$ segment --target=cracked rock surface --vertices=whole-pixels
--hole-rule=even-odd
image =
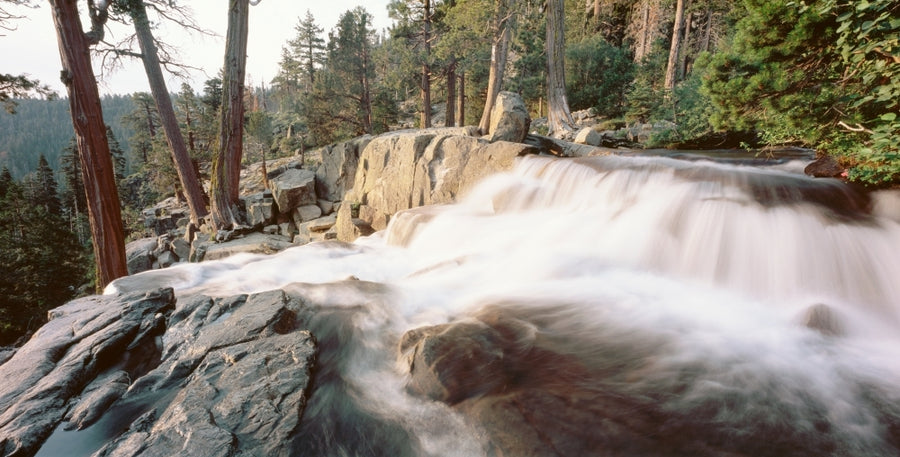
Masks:
[[[0,407],[0,454],[7,456],[54,455],[137,456],[173,456],[288,455],[287,443],[295,433],[307,402],[312,368],[317,353],[313,335],[297,326],[296,313],[303,305],[280,290],[218,299],[197,295],[176,298],[171,288],[147,292],[87,297],[51,311],[51,321],[0,367]]]

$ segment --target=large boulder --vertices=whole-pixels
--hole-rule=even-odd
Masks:
[[[302,169],[289,169],[270,182],[274,199],[280,213],[286,214],[298,207],[306,205],[315,205],[317,201],[316,192],[316,174],[310,170]]]
[[[252,227],[262,227],[269,224],[274,220],[275,212],[275,203],[270,192],[260,192],[243,198],[246,209],[248,224]]]
[[[316,191],[319,198],[328,201],[341,201],[346,190],[352,186],[359,160],[360,153],[371,140],[371,136],[366,135],[346,142],[328,146],[322,149],[321,154],[322,164],[316,169]]]
[[[126,245],[126,263],[129,274],[136,274],[151,269],[152,265],[156,258],[154,254],[158,246],[158,237],[149,237],[136,240],[131,242]]]
[[[491,141],[499,141],[522,142],[529,131],[531,120],[524,102],[518,93],[504,91],[499,93],[490,114],[489,135]]]
[[[4,382],[0,384],[0,453],[10,456],[51,455],[139,456],[171,456],[292,455],[291,441],[295,438],[307,403],[316,347],[312,334],[299,326],[297,316],[303,306],[280,290],[216,299],[200,295],[181,296],[177,303],[171,288],[153,291],[80,299],[50,312],[52,320],[0,367]],[[56,428],[65,419],[65,429],[88,429],[76,432]]]
[[[601,146],[603,142],[603,136],[598,132],[594,129],[590,127],[586,127],[581,129],[577,132],[573,141],[574,143],[592,146]]]

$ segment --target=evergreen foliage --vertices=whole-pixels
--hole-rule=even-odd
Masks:
[[[91,264],[84,259],[84,250],[64,220],[56,193],[56,182],[47,178],[49,167],[44,159],[40,169],[22,182],[15,182],[6,167],[0,175],[0,345],[12,344],[22,335],[39,327],[46,321],[46,312],[74,297],[80,285],[84,282]]]
[[[43,154],[52,169],[59,170],[60,155],[74,133],[72,128],[67,99],[44,100],[36,99],[18,99],[16,113],[12,114],[0,111],[0,165],[8,167],[13,177],[19,179],[36,168],[39,155]],[[120,140],[120,146],[127,154],[132,148],[127,139],[132,136],[132,128],[122,121],[122,115],[133,110],[133,103],[130,96],[116,96],[104,96],[101,100],[104,112],[104,119],[112,129]]]
[[[592,108],[595,113],[609,117],[617,117],[623,115],[626,109],[626,91],[633,79],[634,69],[633,61],[625,49],[612,46],[601,36],[594,35],[568,47],[566,76],[569,89],[569,102],[573,110]],[[603,74],[602,78],[596,77]]]
[[[824,152],[838,155],[850,169],[849,178],[872,184],[888,184],[900,181],[900,124],[897,120],[900,85],[900,4],[891,0],[879,0],[844,3],[828,0],[804,2],[784,2],[769,0],[747,0],[745,4],[745,16],[736,24],[731,51],[709,56],[703,88],[717,108],[710,120],[719,129],[756,129],[771,143],[794,143],[818,147]]]

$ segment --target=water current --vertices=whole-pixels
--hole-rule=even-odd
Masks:
[[[579,387],[653,406],[654,414],[677,416],[677,428],[739,455],[893,455],[897,450],[900,392],[900,223],[871,213],[870,198],[834,179],[815,179],[784,169],[651,157],[608,157],[572,159],[522,158],[514,170],[488,178],[456,204],[412,210],[393,219],[387,230],[351,244],[322,243],[296,247],[272,256],[242,255],[221,261],[179,265],[141,277],[176,287],[180,295],[199,293],[223,296],[292,287],[292,283],[321,284],[321,303],[333,303],[334,313],[323,309],[319,339],[326,352],[318,363],[332,365],[334,383],[328,387],[323,373],[304,418],[307,441],[295,455],[487,455],[495,451],[491,433],[448,406],[410,396],[404,388],[409,367],[397,361],[397,342],[406,331],[423,326],[467,321],[491,309],[523,320],[558,355],[577,360],[588,374],[579,378]],[[361,289],[342,287],[348,277],[374,284],[370,308],[339,313],[343,302]],[[350,337],[330,338],[328,328],[351,326]]]

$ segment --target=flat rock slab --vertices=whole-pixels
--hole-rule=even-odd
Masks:
[[[120,360],[144,339],[153,338],[153,332],[147,332],[156,325],[158,314],[173,308],[174,294],[170,288],[152,291],[115,296],[95,296],[73,301],[50,312],[50,322],[42,327],[10,360],[0,366],[0,430],[0,450],[3,455],[32,455],[63,419],[70,400],[82,393],[88,383],[102,371]],[[96,412],[84,411],[83,415],[92,415]],[[101,403],[107,400],[97,399]]]
[[[206,251],[202,260],[216,260],[221,259],[242,253],[259,254],[272,254],[280,251],[292,246],[291,240],[285,237],[279,235],[259,233],[254,232],[243,237],[222,243],[210,244],[206,246]]]

